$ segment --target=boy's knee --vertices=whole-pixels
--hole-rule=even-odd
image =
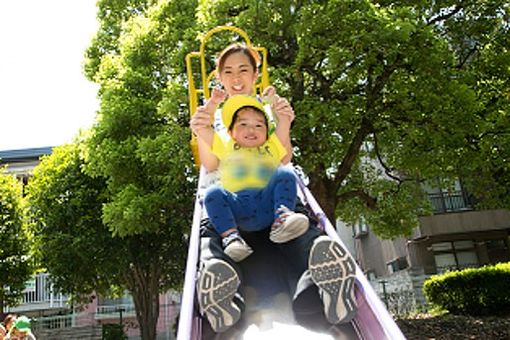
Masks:
[[[206,204],[218,199],[224,197],[224,189],[219,186],[214,185],[214,186],[209,187],[206,191],[204,197],[204,201]]]
[[[290,168],[282,167],[280,167],[276,170],[275,175],[276,179],[281,180],[295,182],[296,179],[295,176],[293,172]]]

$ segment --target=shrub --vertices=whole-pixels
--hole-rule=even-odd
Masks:
[[[102,327],[102,340],[124,340],[128,339],[123,329],[123,326],[119,324],[103,324]]]
[[[423,287],[424,293],[428,301],[435,307],[446,310],[450,313],[460,315],[465,314],[473,316],[499,315],[503,315],[510,312],[510,262],[487,266],[475,269],[471,268],[460,271],[454,271],[439,275],[433,276],[426,280]]]

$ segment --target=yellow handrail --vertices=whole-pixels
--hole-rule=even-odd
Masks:
[[[210,95],[209,85],[215,73],[215,69],[208,74],[205,53],[205,48],[206,44],[214,34],[224,31],[231,31],[237,34],[244,39],[246,45],[251,47],[262,55],[262,60],[260,74],[261,74],[260,81],[255,84],[255,90],[261,93],[269,85],[269,81],[267,59],[267,52],[266,48],[253,46],[246,32],[234,26],[219,26],[210,30],[202,37],[199,52],[191,52],[186,55],[186,63],[188,82],[188,91],[190,115],[194,114],[198,106],[199,98],[201,94],[205,100],[209,99]],[[201,83],[201,87],[196,87],[193,75],[193,65],[192,67],[193,58],[199,58],[200,63]],[[196,136],[192,133],[191,146],[196,165],[200,166]]]

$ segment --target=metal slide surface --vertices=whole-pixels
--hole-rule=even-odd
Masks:
[[[359,267],[356,267],[356,284],[355,291],[358,307],[357,315],[350,324],[311,330],[297,325],[292,313],[291,304],[285,273],[285,265],[275,247],[271,247],[270,241],[255,243],[253,254],[242,262],[243,282],[246,308],[240,321],[226,333],[214,334],[200,317],[195,302],[195,294],[199,245],[199,233],[202,210],[201,198],[204,190],[213,179],[201,168],[199,184],[191,233],[177,337],[178,340],[199,339],[296,339],[378,339],[406,339],[403,335]],[[300,196],[306,205],[309,206],[321,225],[329,236],[343,245],[343,243],[313,196],[298,177]]]

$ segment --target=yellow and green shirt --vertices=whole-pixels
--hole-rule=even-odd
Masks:
[[[288,153],[275,134],[271,134],[268,139],[262,146],[251,148],[241,147],[231,138],[222,139],[215,133],[212,148],[212,152],[220,159],[219,170],[220,180],[223,187],[230,192],[237,192],[246,189],[253,189],[262,188],[266,186],[276,168],[280,165],[281,159]]]

